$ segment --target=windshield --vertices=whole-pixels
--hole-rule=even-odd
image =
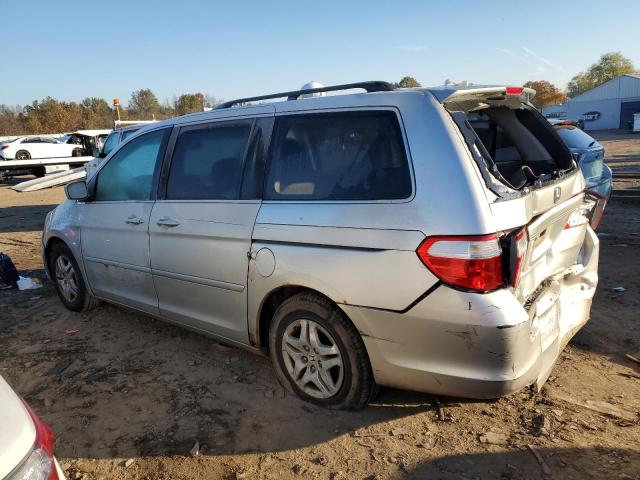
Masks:
[[[593,147],[597,141],[575,126],[565,125],[559,125],[554,127],[559,135],[569,148],[586,148]]]

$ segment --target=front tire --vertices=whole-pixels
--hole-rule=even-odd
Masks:
[[[85,311],[89,310],[97,305],[99,301],[89,293],[82,275],[74,256],[66,245],[59,243],[52,247],[49,257],[49,269],[57,292],[60,299],[67,309],[77,312]]]
[[[360,334],[342,311],[334,304],[327,299],[317,294],[309,292],[297,294],[288,299],[279,306],[274,315],[269,334],[270,355],[280,382],[289,390],[305,400],[327,408],[353,410],[364,407],[374,393],[376,388],[365,347]]]

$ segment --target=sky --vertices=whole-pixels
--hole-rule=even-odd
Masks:
[[[529,80],[545,79],[563,88],[572,76],[595,63],[603,52],[619,51],[640,67],[640,42],[637,38],[640,12],[639,0],[583,1],[421,1],[278,1],[112,0],[105,2],[86,0],[0,0],[0,16],[4,19],[0,41],[0,104],[24,105],[47,96],[66,101],[78,101],[89,96],[120,99],[125,105],[134,89],[150,88],[161,102],[170,101],[178,94],[202,92],[223,100],[295,89],[312,80],[328,85],[367,80],[399,81],[404,75],[411,75],[426,86],[443,84],[446,79],[478,83],[520,85]]]

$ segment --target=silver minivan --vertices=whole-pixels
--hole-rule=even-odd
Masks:
[[[352,409],[364,406],[375,394],[378,385],[471,398],[495,398],[531,385],[542,386],[565,344],[586,323],[597,282],[598,240],[590,225],[600,211],[599,199],[584,191],[585,181],[569,151],[552,127],[528,102],[536,92],[519,87],[396,89],[386,82],[367,82],[240,99],[220,105],[212,111],[184,116],[147,126],[119,145],[87,180],[66,185],[68,200],[47,215],[42,241],[44,262],[65,307],[77,312],[103,300],[139,311],[248,349],[270,355],[281,384],[304,399],[326,407]]]

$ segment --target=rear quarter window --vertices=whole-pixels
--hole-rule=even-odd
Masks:
[[[265,198],[272,200],[388,200],[409,198],[412,192],[410,170],[397,116],[390,111],[372,111],[368,112],[345,112],[292,115],[277,119],[265,183]]]

